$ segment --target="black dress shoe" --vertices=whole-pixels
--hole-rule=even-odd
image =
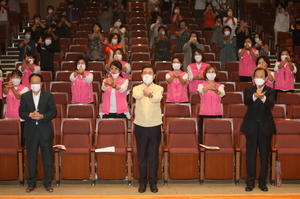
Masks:
[[[246,192],[248,192],[252,191],[254,187],[249,185],[247,185],[245,189]]]
[[[27,194],[28,193],[32,191],[36,188],[36,185],[31,185],[33,186],[28,186],[26,190]]]
[[[262,185],[258,187],[261,189],[259,190],[266,192],[268,191],[268,187],[266,185]]]
[[[156,185],[150,185],[150,188],[151,192],[156,193],[158,192],[158,189]]]
[[[53,192],[53,188],[50,186],[45,186],[46,191],[50,192],[51,194]]]
[[[146,190],[146,185],[140,185],[139,189],[138,190],[139,193],[144,193]]]

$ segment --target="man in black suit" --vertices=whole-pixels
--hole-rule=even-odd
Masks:
[[[52,125],[51,120],[56,114],[56,106],[53,97],[51,93],[43,90],[41,90],[43,83],[43,77],[39,74],[32,74],[29,79],[31,86],[31,91],[24,93],[21,97],[21,103],[19,109],[19,113],[21,118],[25,119],[24,129],[24,133],[25,143],[27,151],[29,178],[27,179],[28,187],[25,192],[30,192],[35,189],[38,175],[36,166],[37,162],[38,148],[40,147],[41,152],[44,171],[44,175],[43,182],[45,189],[49,192],[53,192],[51,185],[52,170],[53,162],[53,156],[52,141],[54,137],[54,133]]]
[[[253,77],[256,85],[246,88],[245,93],[245,97],[244,102],[248,107],[247,111],[244,117],[242,125],[240,129],[246,136],[246,162],[247,174],[246,185],[245,191],[252,191],[254,187],[254,183],[256,175],[256,162],[257,148],[259,148],[260,160],[260,173],[258,181],[259,187],[262,191],[268,191],[268,187],[266,185],[267,181],[266,180],[268,169],[268,162],[270,151],[272,134],[276,134],[276,129],[271,111],[271,108],[274,106],[275,90],[265,85],[266,80],[267,82],[268,73],[265,69],[261,68],[256,68],[253,74]]]

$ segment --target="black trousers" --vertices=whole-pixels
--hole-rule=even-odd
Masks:
[[[199,130],[198,128],[199,133],[198,136],[198,140],[199,144],[203,144],[203,126],[204,118],[222,118],[222,115],[215,115],[211,116],[207,115],[199,115],[199,124],[198,126]]]
[[[260,128],[258,127],[256,131],[254,131],[254,133],[250,135],[246,135],[246,161],[247,175],[246,184],[254,187],[254,183],[256,175],[256,164],[257,148],[259,148],[260,162],[260,172],[258,181],[259,185],[266,185],[267,182],[266,179],[268,171],[268,162],[270,154],[271,142],[271,137],[273,136],[264,136]]]
[[[119,114],[115,113],[111,113],[103,115],[103,118],[126,118],[126,115],[123,113]]]
[[[49,186],[51,185],[51,181],[53,165],[53,156],[52,139],[50,140],[44,140],[41,135],[39,128],[36,126],[33,138],[30,140],[25,140],[26,147],[27,153],[28,165],[29,177],[27,180],[28,187],[29,186],[35,185],[38,177],[37,167],[37,163],[38,149],[40,148],[41,151],[44,174],[43,182],[44,186]]]
[[[138,157],[139,180],[139,184],[142,185],[146,185],[148,184],[147,173],[147,159],[149,163],[149,184],[152,185],[156,185],[158,180],[158,163],[159,165],[158,159],[159,147],[161,140],[161,125],[156,126],[152,127],[144,127],[137,125],[135,125],[135,133],[137,149]]]

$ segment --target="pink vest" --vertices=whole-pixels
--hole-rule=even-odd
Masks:
[[[92,83],[88,84],[82,76],[78,74],[76,77],[76,80],[73,82],[71,82],[72,100],[72,103],[75,104],[88,104],[94,102],[93,95],[93,85]],[[89,75],[91,73],[87,71],[83,71],[85,75]]]
[[[199,115],[207,115],[211,116],[218,115],[223,115],[221,100],[221,96],[220,98],[214,91],[210,90],[203,94],[200,94],[200,106]],[[217,90],[219,88],[221,84],[215,82]],[[204,86],[208,86],[208,82],[205,82],[201,84]]]
[[[203,78],[203,73],[206,68],[209,64],[208,64],[204,62],[203,61],[200,68],[198,71],[197,64],[195,63],[190,64],[190,68],[194,77],[199,75],[197,74],[200,74]],[[192,80],[194,81],[189,81],[189,92],[197,92],[198,86],[200,84],[204,82],[204,80]]]
[[[9,89],[8,94],[7,92],[6,103],[7,105],[5,114],[5,118],[14,119],[20,119],[19,113],[19,109],[20,103],[21,100],[16,98],[12,90],[13,89]],[[25,86],[21,84],[20,84],[16,90],[19,94],[25,87]]]
[[[125,92],[121,93],[116,90],[115,91],[116,101],[117,113],[119,114],[127,112],[129,112],[127,100],[127,92]],[[103,101],[102,106],[100,112],[104,113],[105,114],[109,114],[110,108],[110,103],[111,93],[113,89],[112,86],[108,86],[107,90],[104,93]],[[121,86],[125,81],[127,79],[121,78],[123,77],[118,77],[116,84],[117,85]]]
[[[189,101],[188,96],[187,83],[183,85],[180,82],[178,78],[174,78],[171,84],[168,83],[167,97],[166,102],[180,103],[181,102],[187,102]],[[186,74],[186,72],[180,71],[179,75],[182,77]],[[174,74],[174,71],[170,71],[172,72],[167,73],[171,76]]]
[[[268,78],[267,81],[266,80],[265,85],[269,87],[274,88],[274,81],[272,82],[270,82]],[[252,82],[254,86],[255,84],[254,80],[253,79]],[[270,72],[273,72],[269,70],[267,70]]]
[[[2,88],[3,89],[2,87],[3,77],[1,81],[0,79],[0,99],[2,99],[3,92]]]
[[[32,73],[31,70],[30,70],[28,65],[27,64],[23,73],[22,82],[22,86],[23,84],[26,88],[27,86],[30,91],[31,89],[29,78]],[[32,66],[34,67],[38,67],[37,65],[33,64]]]
[[[122,75],[124,79],[129,79],[129,74],[128,74],[123,71],[122,70]],[[127,64],[127,62],[123,61],[121,61],[122,66],[123,65]]]
[[[289,63],[286,63],[284,67],[281,69],[277,71],[275,71],[275,78],[276,82],[275,85],[275,89],[280,90],[294,90],[294,74],[290,69]],[[283,61],[278,61],[278,63],[281,63]]]
[[[256,64],[251,55],[251,54],[246,51],[245,51],[242,57],[240,58],[239,63],[239,76],[243,76],[250,77],[252,76],[252,72],[256,69]],[[253,48],[250,49],[255,53],[257,50]]]

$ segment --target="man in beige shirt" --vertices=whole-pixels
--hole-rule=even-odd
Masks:
[[[143,83],[133,88],[133,97],[136,99],[135,116],[134,122],[135,126],[135,133],[137,148],[138,158],[139,178],[139,182],[140,186],[138,190],[140,193],[144,193],[146,191],[146,187],[148,183],[147,174],[147,158],[149,161],[149,178],[150,190],[154,193],[158,192],[158,189],[156,185],[158,180],[157,172],[158,170],[158,154],[161,137],[162,111],[161,112],[160,102],[163,96],[163,88],[153,83],[153,79],[155,78],[155,68],[149,65],[143,67],[142,71],[142,75]]]

